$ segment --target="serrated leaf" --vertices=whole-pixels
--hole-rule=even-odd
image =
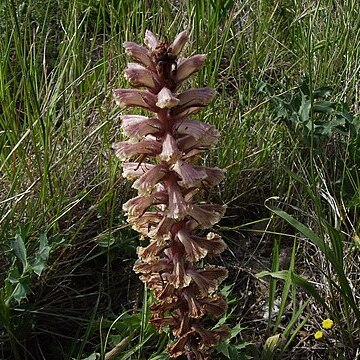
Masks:
[[[238,350],[240,350],[244,349],[249,346],[253,344],[250,342],[244,341],[242,342],[241,342],[233,346]]]
[[[222,354],[228,358],[230,360],[235,360],[246,359],[246,355],[238,351],[238,350],[242,350],[246,348],[247,346],[251,344],[252,343],[246,342],[242,342],[238,344],[234,345],[230,344],[226,341],[221,343],[216,347],[217,352]]]
[[[306,129],[308,129],[310,133],[313,129],[314,131],[314,132],[319,128],[321,128],[321,126],[314,123],[310,120],[305,124]]]
[[[9,283],[13,284],[17,284],[19,281],[21,277],[21,275],[19,271],[16,267],[11,267],[9,273],[8,277]]]
[[[46,267],[46,263],[42,262],[44,261],[39,260],[39,261],[34,263],[31,267],[35,274],[37,274],[38,276],[42,276],[41,275],[43,271]]]
[[[225,356],[229,359],[230,358],[229,355],[229,343],[225,342],[221,342],[216,348],[217,351]]]
[[[32,264],[31,265],[33,271],[34,271],[39,277],[45,268],[46,268],[48,259],[50,254],[51,247],[48,243],[47,237],[46,234],[41,234],[39,238],[39,242],[40,242],[39,248],[35,256],[35,258]]]
[[[329,135],[333,134],[335,130],[338,130],[338,127],[341,126],[345,126],[345,120],[341,118],[335,118],[335,119],[328,121],[324,122],[324,123],[322,126],[322,132],[321,130],[322,135]]]
[[[229,345],[229,359],[232,360],[239,360],[239,354],[237,350],[233,345]]]
[[[30,292],[30,289],[27,283],[28,282],[18,282],[12,294],[12,298],[13,298],[20,304],[22,300],[27,299],[27,294],[31,293]]]
[[[237,336],[242,330],[243,330],[245,329],[241,327],[240,324],[235,325],[232,329],[231,327],[231,332],[230,339]]]

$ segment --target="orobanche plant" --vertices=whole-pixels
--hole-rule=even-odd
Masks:
[[[168,348],[169,357],[185,356],[189,359],[208,359],[209,354],[218,343],[229,336],[229,329],[225,326],[210,328],[212,321],[220,317],[227,308],[226,300],[217,290],[219,285],[227,275],[227,270],[223,267],[204,264],[206,258],[220,254],[227,247],[220,236],[212,232],[204,233],[204,229],[209,229],[223,217],[226,207],[216,204],[204,204],[195,201],[201,189],[217,186],[223,179],[224,171],[218,168],[210,168],[197,165],[201,154],[215,144],[219,134],[211,125],[192,119],[192,115],[200,111],[213,99],[215,92],[209,88],[179,90],[184,81],[201,68],[205,60],[205,55],[194,55],[184,59],[177,58],[188,38],[187,31],[179,33],[171,45],[166,41],[159,41],[152,32],[146,31],[144,42],[147,48],[132,42],[124,42],[125,51],[137,62],[128,64],[124,74],[133,87],[146,89],[114,89],[115,100],[122,108],[139,107],[145,109],[150,115],[125,115],[121,116],[123,133],[130,139],[113,144],[116,155],[123,161],[135,161],[122,163],[123,176],[134,181],[132,187],[138,191],[138,195],[124,204],[123,208],[132,227],[140,233],[145,245],[137,249],[139,258],[134,267],[135,272],[141,274],[140,278],[155,295],[156,301],[150,308],[152,316],[150,321],[160,330],[168,326],[175,340]]]

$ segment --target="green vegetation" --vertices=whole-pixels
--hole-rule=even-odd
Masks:
[[[118,108],[112,98],[111,89],[128,86],[122,74],[126,61],[122,43],[129,40],[141,43],[146,29],[170,38],[188,28],[192,42],[186,53],[208,53],[205,67],[192,81],[193,85],[214,87],[218,94],[216,100],[197,117],[217,126],[223,135],[216,148],[204,161],[209,165],[227,168],[226,180],[215,192],[204,195],[229,205],[224,219],[217,228],[230,247],[220,261],[228,267],[230,275],[223,290],[230,302],[228,313],[222,320],[232,327],[232,338],[218,349],[217,359],[294,359],[304,357],[319,359],[357,359],[360,333],[360,273],[359,269],[360,231],[359,213],[360,201],[360,3],[356,0],[341,1],[257,0],[166,1],[94,0],[23,1],[2,0],[0,7],[0,359],[115,359],[114,350],[118,359],[166,360],[167,333],[158,334],[147,321],[147,307],[152,299],[132,271],[139,239],[124,221],[121,207],[132,191],[121,175],[119,164],[111,150],[112,142],[121,139]],[[327,317],[334,321],[334,327],[324,331],[322,340],[313,338]]]

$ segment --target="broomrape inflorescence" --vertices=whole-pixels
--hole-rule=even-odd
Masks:
[[[195,198],[200,189],[215,186],[223,180],[224,170],[196,165],[200,154],[214,145],[219,135],[214,126],[189,118],[202,109],[213,99],[215,92],[209,88],[202,88],[179,91],[180,85],[204,65],[205,55],[194,55],[184,59],[177,58],[188,38],[187,31],[179,33],[171,45],[166,41],[159,41],[153,33],[146,31],[144,42],[147,48],[132,42],[124,42],[125,51],[137,62],[128,64],[124,74],[134,87],[143,89],[114,89],[115,101],[122,107],[139,107],[151,112],[152,116],[122,115],[122,129],[129,140],[113,144],[116,155],[122,160],[134,160],[122,164],[124,177],[135,181],[132,187],[138,191],[138,196],[125,203],[123,208],[132,227],[141,234],[143,240],[149,239],[148,245],[137,249],[139,258],[134,267],[135,272],[140,273],[141,280],[154,292],[156,301],[150,308],[152,315],[150,321],[160,330],[168,325],[175,340],[167,349],[171,358],[185,355],[189,359],[207,359],[212,349],[229,335],[229,330],[225,325],[215,329],[205,328],[205,320],[218,318],[225,312],[227,305],[223,296],[217,292],[218,286],[227,276],[227,271],[223,266],[203,265],[202,259],[220,254],[227,247],[220,236],[212,232],[202,235],[204,229],[209,229],[223,217],[226,208],[221,205],[196,203]]]

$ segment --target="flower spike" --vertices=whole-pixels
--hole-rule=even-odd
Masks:
[[[215,95],[215,90],[206,87],[178,92],[182,83],[203,66],[206,57],[203,53],[179,60],[178,56],[188,40],[188,31],[182,31],[172,43],[157,38],[151,31],[147,30],[144,39],[145,47],[132,42],[124,42],[125,51],[135,62],[129,63],[124,74],[135,89],[117,89],[113,91],[117,104],[122,108],[138,107],[150,113],[146,115],[121,115],[122,129],[128,140],[112,144],[116,155],[123,161],[130,159],[134,162],[124,162],[122,175],[133,182],[132,188],[137,190],[139,195],[122,204],[130,225],[141,234],[142,239],[149,238],[148,245],[137,248],[139,258],[134,265],[134,271],[140,274],[140,278],[155,295],[155,302],[150,308],[152,315],[150,321],[159,330],[169,328],[174,340],[168,347],[168,353],[171,358],[185,356],[189,359],[205,360],[217,345],[229,336],[229,329],[224,325],[214,329],[207,328],[208,322],[219,318],[227,309],[226,299],[218,292],[219,285],[227,276],[227,270],[223,267],[203,264],[207,259],[221,254],[227,246],[219,235],[213,232],[203,233],[221,220],[225,212],[225,205],[195,203],[195,196],[200,189],[213,187],[219,184],[224,176],[224,169],[197,166],[193,161],[200,154],[214,145],[219,135],[218,131],[211,125],[192,119],[191,115],[200,111],[208,105]]]

